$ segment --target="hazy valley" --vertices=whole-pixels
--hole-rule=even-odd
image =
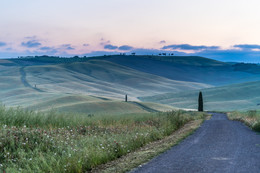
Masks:
[[[200,57],[162,56],[124,56],[117,55],[110,56],[83,58],[65,58],[45,57],[10,59],[0,61],[0,80],[3,81],[0,85],[1,103],[7,106],[19,106],[30,109],[37,110],[48,110],[53,109],[61,111],[68,111],[84,113],[124,113],[147,112],[148,110],[138,104],[123,101],[127,93],[129,101],[142,101],[143,106],[158,110],[169,110],[175,108],[180,108],[197,109],[197,93],[202,90],[205,98],[205,109],[210,110],[237,110],[257,109],[260,102],[259,98],[255,93],[259,92],[260,88],[257,81],[260,80],[260,65],[226,63],[205,58]],[[158,106],[158,103],[165,105]]]

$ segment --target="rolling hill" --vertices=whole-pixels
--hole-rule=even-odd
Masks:
[[[54,63],[46,63],[40,66],[37,62],[35,66],[32,62],[25,62],[21,65],[17,63],[3,67],[0,71],[1,76],[0,80],[4,81],[0,86],[1,102],[8,106],[21,106],[25,108],[37,110],[44,110],[55,109],[59,111],[74,111],[82,113],[112,113],[123,112],[127,113],[144,112],[149,112],[144,107],[137,104],[127,103],[122,102],[127,93],[130,101],[138,101],[137,96],[146,96],[169,92],[177,92],[185,90],[190,90],[209,87],[210,85],[200,83],[176,81],[155,75],[142,72],[104,60],[98,60],[95,59],[84,62]],[[163,106],[149,103],[149,107],[156,107],[160,110],[169,110],[170,106]]]
[[[203,94],[204,102],[204,106],[205,110],[227,111],[234,110],[249,110],[260,109],[260,81],[255,82],[251,82],[236,84],[220,87],[209,88],[201,90]],[[139,98],[143,101],[148,102],[153,102],[170,105],[175,107],[193,109],[197,109],[197,103],[199,90],[195,90],[191,91],[176,93],[169,93],[152,96]]]
[[[259,100],[247,101],[245,95],[240,95],[227,99],[225,91],[229,88],[234,88],[234,92],[242,91],[247,84],[250,91],[252,86],[247,83],[236,85],[229,85],[232,84],[260,80],[260,68],[258,65],[226,63],[201,57],[157,56],[108,56],[85,58],[61,58],[44,56],[40,57],[31,57],[15,59],[0,60],[0,80],[4,82],[0,82],[0,101],[7,106],[21,106],[28,109],[44,111],[52,109],[64,112],[94,113],[99,114],[136,113],[142,113],[160,110],[166,110],[175,109],[175,107],[188,108],[196,108],[197,92],[201,90],[205,91],[205,99],[209,101],[206,107],[209,109],[219,108],[214,105],[220,105],[220,110],[241,108],[231,104],[243,102],[244,109],[251,108]],[[124,99],[126,93],[131,102],[125,103]],[[221,107],[223,99],[227,104]],[[209,93],[215,97],[206,96]],[[140,103],[139,99],[145,102]],[[167,104],[162,105],[157,103]]]
[[[165,77],[169,79],[181,81],[195,82],[202,83],[215,86],[220,86],[251,81],[260,80],[260,66],[255,65],[255,66],[244,64],[234,64],[226,63],[202,57],[192,56],[128,56],[108,56],[106,57],[100,57],[100,59],[105,59],[112,62],[143,72],[160,76]]]

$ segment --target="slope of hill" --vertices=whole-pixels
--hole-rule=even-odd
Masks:
[[[47,110],[54,108],[59,111],[73,111],[91,113],[96,112],[116,113],[124,109],[127,113],[134,112],[147,112],[147,110],[168,110],[173,108],[156,104],[158,103],[169,104],[177,107],[188,108],[196,108],[197,91],[201,89],[248,81],[260,80],[260,66],[252,64],[238,64],[226,63],[201,57],[155,56],[109,56],[85,58],[62,58],[42,56],[34,58],[30,57],[17,59],[0,60],[0,80],[5,82],[0,82],[0,101],[7,106],[21,106],[28,109]],[[237,98],[232,96],[230,99],[224,99],[220,96],[213,94],[226,94],[224,90],[217,88],[206,89],[205,92],[210,92],[215,97],[205,96],[206,100],[208,99],[208,108],[211,109],[219,108],[215,106],[220,104],[220,110],[227,109],[237,109],[233,104],[243,102],[244,109],[251,108],[259,100],[248,101],[246,95],[241,95]],[[123,103],[122,102],[126,93],[131,101],[137,101],[140,97],[143,101],[156,102],[156,103]],[[245,84],[241,84],[241,92],[244,85]],[[237,84],[233,88],[239,88]]]
[[[99,58],[126,66],[134,69],[140,71],[168,78],[173,80],[194,82],[203,83],[216,86],[220,86],[251,81],[260,80],[260,73],[251,73],[250,68],[254,68],[253,71],[260,71],[260,66],[255,67],[247,67],[247,69],[239,68],[235,65],[214,60],[201,57],[185,56],[172,56],[168,57],[156,56],[108,56]]]
[[[252,82],[237,84],[221,87],[217,87],[205,89],[201,90],[203,94],[204,102],[204,108],[207,110],[218,110],[222,111],[237,110],[241,110],[260,109],[260,81]],[[172,93],[162,94],[154,96],[139,98],[143,101],[155,102],[157,103],[166,104],[177,107],[182,108],[197,109],[197,103],[199,90],[194,91],[190,91],[177,93]]]
[[[127,93],[130,101],[137,101],[137,96],[147,96],[169,92],[176,92],[203,88],[211,86],[204,84],[189,82],[175,81],[162,77],[138,71],[107,61],[94,59],[86,62],[81,62],[46,65],[33,65],[32,61],[30,66],[20,66],[16,64],[15,66],[6,66],[0,70],[0,80],[6,81],[0,85],[1,102],[8,106],[20,106],[31,109],[44,110],[53,108],[58,110],[65,111],[73,110],[79,112],[85,112],[89,113],[98,112],[119,112],[124,109],[126,113],[135,112],[145,112],[142,106],[130,104],[121,103],[124,99],[125,94]],[[78,97],[80,95],[83,97]]]

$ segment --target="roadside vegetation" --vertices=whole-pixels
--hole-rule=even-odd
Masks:
[[[236,111],[229,113],[228,114],[229,119],[233,120],[237,120],[242,122],[246,124],[248,126],[254,130],[258,132],[260,132],[260,111],[252,110],[245,112],[238,112]]]
[[[176,111],[161,113],[131,114],[124,115],[98,116],[90,114],[60,114],[53,111],[42,113],[30,111],[26,111],[20,108],[6,108],[0,105],[0,170],[7,172],[82,172],[90,171],[97,166],[108,162],[134,151],[150,142],[162,139],[169,135],[192,120],[205,118],[206,114],[202,113],[192,112]]]

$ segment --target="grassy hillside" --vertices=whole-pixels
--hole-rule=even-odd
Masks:
[[[259,96],[260,90],[260,81],[256,82],[252,82],[237,84],[221,87],[210,88],[206,89],[202,89],[204,100],[204,106],[206,110],[239,110],[260,109],[260,95]],[[170,93],[147,97],[139,98],[143,101],[155,102],[163,104],[167,104],[181,108],[197,109],[197,103],[199,91],[195,90],[196,91],[191,91],[176,93]]]
[[[6,82],[0,84],[0,99],[2,103],[8,106],[20,106],[31,109],[46,110],[53,108],[59,111],[74,111],[88,113],[121,113],[125,111],[125,113],[131,113],[148,112],[138,105],[121,103],[124,99],[125,94],[127,93],[130,101],[137,101],[136,97],[141,96],[146,96],[168,92],[177,92],[185,90],[190,90],[209,87],[209,85],[191,82],[183,82],[171,80],[166,78],[141,72],[119,65],[107,61],[94,59],[86,62],[80,62],[42,65],[18,66],[4,66],[0,71],[0,80]]]
[[[58,114],[53,112],[39,113],[31,111],[25,111],[21,109],[10,109],[0,106],[0,172],[26,172],[87,172],[99,165],[109,162],[138,149],[153,141],[162,139],[177,130],[190,121],[197,119],[204,119],[206,115],[202,113],[180,111],[163,113],[149,113],[122,115],[100,116],[90,116],[82,114]]]
[[[173,107],[170,107],[148,103],[144,106],[136,103],[126,103],[122,102],[126,93],[130,101],[138,101],[139,97],[144,101],[170,104],[175,107],[192,108],[196,108],[197,91],[206,88],[228,84],[238,83],[247,81],[260,80],[259,70],[259,66],[255,64],[236,64],[226,63],[201,57],[187,56],[108,56],[85,58],[62,58],[42,56],[43,57],[32,57],[4,60],[0,60],[0,80],[5,82],[0,82],[0,101],[7,106],[21,106],[25,108],[43,111],[53,109],[66,112],[75,111],[82,113],[121,113],[125,111],[127,113],[136,113],[145,112],[153,110],[168,110]],[[233,97],[224,100],[225,104],[217,99],[225,97],[226,93],[218,88],[214,88],[204,91],[218,95],[215,97],[205,96],[209,101],[205,108],[214,109],[220,107],[220,109],[235,109],[234,103],[245,106],[244,109],[253,108],[258,100],[253,100],[245,95],[239,95],[239,98]],[[172,93],[166,96],[170,99],[165,99],[165,93]]]
[[[92,96],[75,96],[67,95],[69,96],[58,97],[54,97],[54,98],[39,102],[27,107],[28,109],[44,111],[53,110],[60,112],[71,112],[84,113],[93,114],[112,115],[110,114],[116,115],[134,113],[144,113],[162,111],[169,111],[175,109],[174,107],[170,106],[152,103],[146,103],[126,102],[106,99],[104,98],[99,98]]]
[[[252,66],[244,64],[240,65],[231,64],[218,61],[201,57],[191,56],[108,56],[106,57],[100,57],[101,59],[105,59],[109,61],[129,67],[147,73],[165,77],[173,80],[195,82],[207,84],[216,86],[220,86],[251,81],[260,80],[260,66]],[[241,68],[242,65],[245,68]],[[256,70],[258,73],[256,74]]]

